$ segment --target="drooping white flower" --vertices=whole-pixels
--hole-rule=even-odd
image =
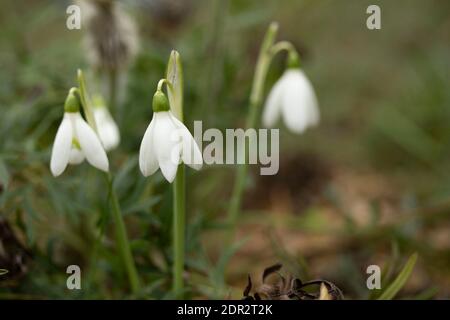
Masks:
[[[189,131],[182,122],[177,119],[172,113],[169,108],[169,104],[166,97],[161,91],[157,91],[153,99],[153,117],[144,135],[140,148],[139,163],[141,172],[146,177],[153,174],[160,168],[163,175],[170,183],[174,180],[180,161],[197,170],[201,169],[203,161],[201,153],[198,146]]]
[[[109,171],[109,165],[106,153],[97,135],[91,127],[86,122],[82,117],[79,111],[79,101],[73,90],[71,90],[65,104],[65,111],[63,119],[57,131],[52,150],[50,165],[51,173],[56,177],[63,173],[68,164],[80,164],[86,158],[91,165],[105,172]]]
[[[120,142],[120,134],[119,129],[116,123],[112,117],[102,98],[100,97],[94,97],[93,102],[94,102],[93,113],[99,137],[106,151],[110,151],[118,146]]]
[[[265,127],[273,127],[281,116],[288,129],[296,133],[301,133],[311,126],[318,124],[320,117],[316,95],[310,82],[304,73],[298,68],[289,68],[284,73],[280,79],[274,85],[270,92],[265,105],[262,122]]]

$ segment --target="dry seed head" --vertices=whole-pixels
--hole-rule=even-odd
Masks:
[[[282,267],[282,264],[276,264],[265,269],[262,276],[262,284],[254,290],[253,297],[251,294],[253,284],[249,275],[248,278],[248,283],[243,293],[243,299],[246,300],[339,300],[343,299],[343,295],[340,289],[335,285],[329,281],[325,280],[314,280],[306,282],[302,282],[300,279],[296,278],[289,274],[286,277],[279,273]],[[307,291],[307,287],[320,285],[320,291],[316,293]],[[270,276],[275,276],[275,281],[268,281]]]
[[[126,67],[132,60],[136,54],[138,49],[138,39],[136,26],[131,18],[124,10],[118,1],[108,0],[77,0],[77,4],[81,7],[82,24],[85,29],[85,43],[88,59],[95,69],[100,70],[110,70],[114,71]]]

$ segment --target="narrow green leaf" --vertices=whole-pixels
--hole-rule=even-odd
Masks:
[[[392,300],[405,284],[409,278],[413,270],[417,260],[419,254],[415,253],[411,255],[401,272],[398,274],[396,278],[389,286],[380,296],[378,300]]]
[[[161,196],[153,196],[136,204],[135,204],[125,207],[124,206],[123,213],[124,215],[132,213],[138,211],[142,210],[143,211],[147,210],[155,205],[161,201]]]
[[[219,287],[224,286],[225,284],[225,273],[227,265],[230,260],[239,249],[247,242],[248,238],[244,238],[228,247],[228,248],[224,249],[216,265],[210,275],[214,284]]]
[[[92,108],[92,102],[86,87],[86,83],[84,75],[82,70],[78,68],[77,74],[77,78],[79,85],[80,98],[82,103],[82,106],[88,123],[97,133],[97,128]]]
[[[172,49],[169,59],[167,67],[166,78],[171,84],[173,88],[168,88],[168,97],[171,108],[177,118],[181,121],[183,120],[183,113],[182,109],[183,101],[183,74],[181,61],[180,56],[178,52]]]
[[[429,300],[433,299],[435,295],[439,292],[439,288],[437,287],[432,287],[423,291],[412,297],[408,297],[404,299],[409,300]]]
[[[8,273],[9,271],[5,269],[0,269],[0,276]]]
[[[10,178],[8,170],[2,158],[0,158],[0,185],[3,186],[4,189],[7,190],[9,184],[9,180]]]
[[[39,216],[35,209],[33,205],[33,202],[30,195],[30,192],[27,192],[25,195],[23,207],[25,212],[24,223],[27,238],[29,245],[34,245],[35,241],[35,235],[34,222],[39,219],[38,218]]]
[[[381,285],[384,289],[385,288],[395,275],[395,269],[400,260],[400,255],[398,243],[394,241],[394,242],[391,243],[391,253],[389,261],[386,266],[384,270],[382,272],[381,281]]]
[[[382,288],[386,289],[386,288],[394,275],[395,270],[395,266],[397,265],[399,258],[399,250],[397,242],[393,241],[391,244],[391,253],[389,258],[382,270],[381,273],[381,289],[375,289],[371,290],[371,293],[368,300],[376,300],[380,296],[381,296],[384,291]]]

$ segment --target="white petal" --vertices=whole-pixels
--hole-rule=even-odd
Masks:
[[[99,136],[102,143],[104,147],[107,151],[111,150],[115,148],[119,145],[120,141],[120,135],[118,127],[114,120],[110,114],[106,107],[96,107],[93,112],[96,123]]]
[[[56,134],[52,150],[50,165],[51,172],[55,177],[60,175],[65,169],[69,161],[70,151],[72,144],[72,139],[73,135],[71,123],[68,114],[65,114]]]
[[[155,115],[146,130],[140,146],[139,161],[140,170],[145,177],[151,175],[158,170],[159,167],[153,142],[154,129],[155,125]]]
[[[310,108],[309,112],[310,116],[310,120],[309,122],[310,126],[314,126],[318,124],[320,120],[320,113],[319,109],[316,95],[311,85],[311,93],[312,91],[311,99],[311,103],[309,104]]]
[[[313,88],[309,81],[304,74],[304,73],[299,70],[288,70],[285,78],[286,84],[282,99],[282,115],[287,127],[294,132],[301,133],[307,128],[317,123],[319,115],[318,112],[317,102]]]
[[[155,126],[153,136],[154,149],[155,149],[159,165],[163,175],[171,183],[175,178],[181,154],[181,139],[175,140],[173,133],[176,132],[177,128],[171,119],[168,112],[156,112],[154,115]]]
[[[75,120],[75,131],[76,137],[80,143],[81,149],[87,160],[91,165],[103,171],[107,172],[109,168],[109,165],[106,153],[98,137],[94,131],[84,120],[78,112],[78,116]]]
[[[320,114],[318,106],[317,98],[313,87],[311,83],[305,74],[300,70],[296,73],[298,79],[299,87],[301,82],[305,92],[305,104],[307,107],[307,115],[308,113],[307,125],[308,127],[313,126],[319,123]]]
[[[294,90],[287,90],[283,97],[282,110],[282,117],[285,124],[287,128],[296,133],[302,133],[306,129],[307,125],[307,120],[309,116],[307,107],[304,102],[300,102],[302,101],[299,96],[299,93]]]
[[[81,163],[82,163],[85,158],[84,154],[78,149],[74,147],[73,146],[70,152],[69,163],[73,165],[77,165]]]
[[[281,100],[283,92],[284,83],[284,79],[282,76],[274,85],[271,90],[267,98],[264,109],[263,113],[262,122],[264,127],[270,128],[274,126],[279,119],[281,104]]]
[[[195,140],[185,125],[174,116],[170,113],[170,118],[175,124],[178,129],[180,136],[182,140],[182,148],[181,155],[183,163],[187,165],[196,170],[200,170],[203,163],[202,154]]]

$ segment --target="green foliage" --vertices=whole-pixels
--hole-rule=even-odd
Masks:
[[[418,257],[417,252],[411,256],[409,258],[402,270],[399,273],[395,279],[382,293],[377,300],[389,300],[393,299],[402,288],[405,284],[413,271],[415,265]]]
[[[298,209],[285,199],[291,197],[303,202],[306,196],[287,186],[258,197],[260,189],[271,190],[273,182],[261,183],[255,175],[252,181],[256,196],[248,192],[239,224],[246,239],[227,246],[222,238],[226,228],[222,218],[228,205],[234,166],[205,166],[199,174],[187,168],[186,298],[240,298],[248,274],[280,260],[291,267],[293,273],[330,279],[342,288],[346,297],[359,299],[368,297],[362,270],[369,260],[384,261],[381,292],[372,292],[371,299],[446,297],[440,288],[449,276],[450,255],[444,244],[435,242],[450,217],[446,202],[450,194],[450,116],[449,44],[446,37],[450,10],[448,2],[400,1],[380,1],[383,8],[383,28],[379,33],[368,31],[364,24],[365,2],[354,0],[339,4],[329,1],[238,0],[234,1],[207,1],[194,7],[185,21],[160,21],[148,10],[132,1],[126,2],[140,30],[140,51],[128,72],[118,111],[113,114],[121,130],[120,148],[108,154],[118,196],[142,286],[139,299],[171,299],[172,265],[172,190],[159,173],[149,178],[141,177],[138,166],[138,151],[142,136],[152,117],[151,100],[158,80],[164,76],[168,55],[174,47],[182,55],[184,78],[184,105],[186,124],[190,129],[194,120],[203,120],[203,129],[243,127],[258,48],[269,22],[278,19],[282,38],[291,40],[299,50],[302,63],[317,92],[322,114],[321,125],[299,137],[280,129],[280,160],[308,151],[326,160],[333,173],[370,172],[387,180],[389,199],[378,200],[377,195],[350,202],[346,189],[333,180],[325,182],[325,191],[311,190],[316,203]],[[110,299],[131,298],[126,277],[114,243],[114,229],[108,201],[107,185],[101,173],[86,164],[71,167],[58,179],[53,178],[48,167],[53,140],[63,113],[63,104],[69,88],[77,85],[77,68],[84,70],[89,88],[102,88],[102,82],[88,66],[81,39],[83,31],[68,31],[65,27],[65,4],[48,0],[31,1],[9,0],[0,5],[0,82],[0,215],[10,223],[21,244],[32,253],[25,272],[12,279],[12,268],[0,264],[0,298]],[[76,263],[82,267],[84,291],[76,292],[65,289],[66,266]],[[264,95],[284,70],[285,57],[278,57],[270,67]],[[418,269],[426,275],[426,286],[409,288],[407,281]],[[403,252],[417,252],[421,263],[414,267],[418,255],[413,255],[395,277]],[[370,223],[361,226],[365,204],[369,209]],[[293,170],[301,171],[305,164],[300,159]],[[11,252],[23,253],[24,248],[13,246]],[[390,214],[385,225],[385,206]],[[389,256],[389,243],[395,244]],[[391,209],[392,201],[400,204]]]

